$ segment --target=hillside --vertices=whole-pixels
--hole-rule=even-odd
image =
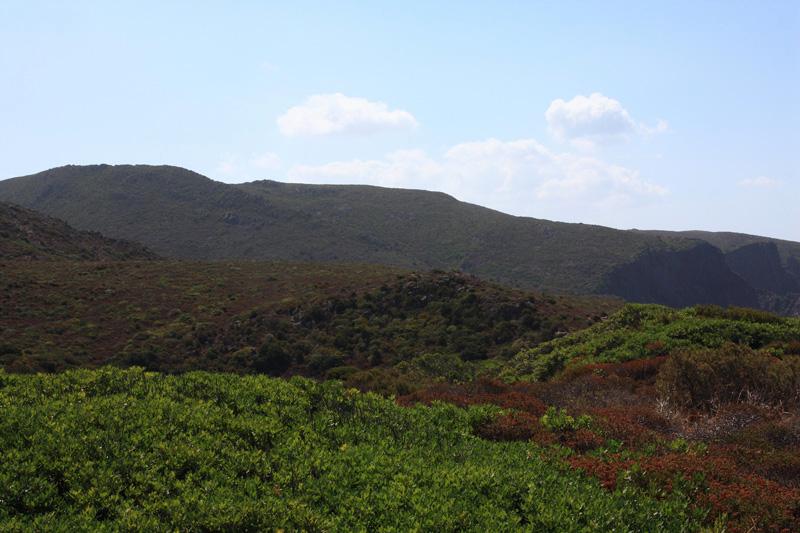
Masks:
[[[0,260],[40,260],[44,259],[101,260],[146,260],[158,257],[141,245],[131,242],[107,238],[95,232],[77,231],[62,221],[16,205],[0,202]]]
[[[628,231],[581,224],[569,224],[509,215],[458,201],[442,193],[363,186],[332,186],[285,184],[269,180],[229,186],[177,167],[95,165],[62,167],[29,176],[0,181],[0,197],[67,220],[75,227],[142,242],[160,254],[176,258],[206,260],[271,259],[376,263],[412,269],[456,269],[509,285],[566,292],[615,294],[632,301],[663,303],[676,306],[706,303],[760,307],[790,313],[800,306],[800,297],[792,292],[778,293],[757,288],[733,270],[720,249],[699,238]],[[794,248],[782,246],[781,270],[791,279],[800,278],[794,266],[799,260]]]
[[[471,372],[476,367],[511,357],[520,345],[538,344],[565,332],[588,326],[619,306],[618,302],[595,297],[554,297],[503,287],[455,272],[414,273],[394,268],[359,265],[243,262],[239,263],[147,262],[60,262],[49,268],[27,262],[0,262],[4,275],[0,280],[0,365],[11,372],[58,371],[76,367],[95,367],[107,364],[123,366],[136,365],[167,372],[198,370],[346,378],[370,388],[409,390],[424,381],[417,375],[418,365],[440,365]],[[393,370],[401,362],[409,363],[402,377]]]
[[[0,528],[13,531],[199,527],[217,529],[405,527],[425,522],[433,529],[598,529],[686,531],[798,530],[800,518],[800,321],[751,310],[703,306],[684,310],[629,304],[610,316],[595,314],[617,307],[612,301],[545,296],[506,289],[456,273],[412,273],[381,267],[275,263],[63,262],[55,269],[20,261],[1,264],[7,276],[0,287],[0,406]],[[339,380],[322,382],[190,371],[200,368],[288,376],[298,373]],[[15,373],[106,365],[145,365],[128,370],[106,368],[24,376]],[[361,392],[371,390],[397,395],[395,400]]]

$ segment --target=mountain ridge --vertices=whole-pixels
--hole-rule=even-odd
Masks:
[[[577,293],[610,293],[636,301],[685,306],[700,303],[762,307],[781,312],[795,304],[793,293],[759,292],[722,258],[737,249],[733,238],[703,234],[613,229],[595,225],[568,223],[514,216],[473,204],[464,203],[444,193],[359,185],[305,185],[266,180],[228,185],[179,167],[136,165],[63,166],[32,175],[0,181],[0,197],[64,219],[80,229],[100,231],[110,236],[140,241],[165,257],[200,260],[285,260],[377,263],[412,269],[456,269],[513,286]],[[783,273],[790,279],[800,278],[791,268],[800,262],[800,243],[778,245]],[[725,251],[709,240],[733,242]],[[666,265],[665,270],[643,268],[646,263]],[[777,241],[769,238],[748,236],[755,240]]]

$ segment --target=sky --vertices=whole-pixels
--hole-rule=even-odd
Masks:
[[[170,164],[185,167],[217,180],[234,183],[262,179],[310,183],[357,183],[443,191],[463,200],[517,215],[622,228],[735,231],[800,241],[800,1],[540,2],[440,2],[94,1],[0,0],[0,180],[66,164],[123,163]]]

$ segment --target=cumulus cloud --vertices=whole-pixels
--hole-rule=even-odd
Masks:
[[[420,150],[407,150],[394,152],[381,159],[340,161],[317,166],[294,166],[288,173],[289,180],[335,183],[367,183],[380,185],[422,188],[449,192],[464,200],[510,210],[529,211],[523,208],[537,202],[541,203],[562,202],[590,205],[598,207],[609,206],[632,205],[667,194],[667,189],[640,177],[637,171],[582,155],[552,152],[534,139],[508,140],[489,139],[455,145],[438,157],[432,157]]]
[[[338,161],[320,165],[297,165],[289,169],[287,176],[290,181],[301,182],[316,182],[345,184],[350,183],[367,183],[386,187],[435,188],[432,184],[437,184],[443,173],[441,164],[433,160],[422,150],[399,150],[390,153],[380,160],[366,160],[356,159],[348,161]]]
[[[300,136],[315,136],[345,133],[362,134],[391,129],[413,128],[418,124],[413,115],[403,110],[391,110],[385,103],[354,97],[350,97],[340,93],[312,95],[302,104],[291,108],[276,120],[282,134],[289,137]]]
[[[568,101],[557,99],[552,101],[544,115],[551,133],[559,141],[567,141],[579,147],[592,147],[596,145],[626,139],[636,134],[649,135],[660,133],[669,129],[666,121],[660,120],[652,127],[636,122],[619,101],[599,93],[593,93],[589,96],[579,95]]]
[[[740,181],[739,184],[744,187],[753,188],[772,188],[776,187],[782,183],[780,181],[766,176],[758,176],[753,178],[747,178]]]

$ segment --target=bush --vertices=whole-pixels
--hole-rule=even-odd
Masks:
[[[757,350],[770,345],[786,347],[785,353],[790,353],[800,340],[800,319],[781,317],[758,311],[734,308],[728,309],[712,306],[701,306],[679,310],[656,305],[629,304],[608,319],[581,330],[528,349],[522,349],[508,363],[502,374],[504,378],[511,380],[531,379],[546,380],[577,362],[583,364],[620,362],[665,355],[681,350],[716,349],[731,341]]]
[[[676,352],[661,367],[657,381],[657,386],[660,394],[674,404],[683,407],[707,409],[718,403],[752,400],[776,404],[795,404],[800,398],[800,356],[786,356],[780,359],[745,346],[728,343],[718,349],[687,350]]]
[[[686,493],[654,498],[639,490],[606,491],[595,481],[564,469],[560,462],[541,457],[538,448],[526,442],[494,442],[478,438],[472,430],[499,412],[495,407],[460,408],[442,404],[404,408],[387,399],[346,389],[338,382],[317,383],[299,378],[288,380],[198,372],[172,376],[133,370],[104,369],[31,376],[0,374],[0,531],[411,531],[598,531],[686,531],[699,529],[698,517]]]
[[[292,362],[292,357],[288,352],[284,344],[271,337],[258,351],[253,363],[253,368],[260,373],[264,373],[275,376],[283,374],[288,369]]]
[[[328,370],[339,366],[343,366],[345,359],[342,355],[334,354],[315,354],[310,357],[308,364],[309,370],[316,375],[322,374]]]
[[[694,308],[697,316],[745,321],[757,323],[779,323],[784,320],[779,316],[765,311],[748,308],[736,307],[731,307],[725,308],[715,305],[699,305]]]
[[[551,405],[540,419],[540,422],[543,427],[551,431],[574,431],[580,429],[587,429],[591,424],[592,418],[588,415],[582,415],[577,418],[568,415],[565,409],[558,409]]]
[[[335,367],[330,369],[326,372],[325,377],[327,379],[344,381],[350,376],[360,371],[358,368],[353,366],[346,365]]]

